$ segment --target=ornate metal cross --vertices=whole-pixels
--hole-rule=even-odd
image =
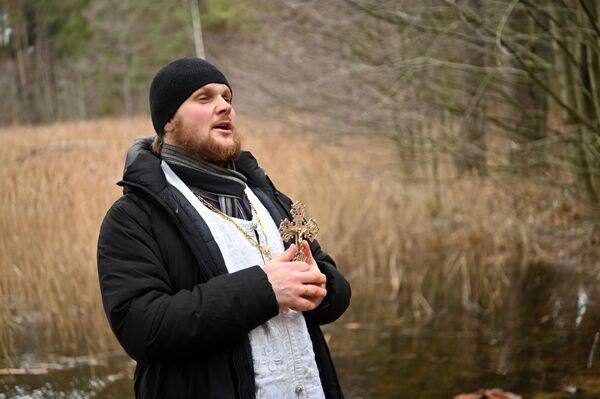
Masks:
[[[293,219],[291,222],[286,218],[281,223],[279,229],[280,234],[284,242],[294,238],[294,242],[298,248],[298,252],[294,258],[294,261],[306,261],[306,256],[301,246],[301,240],[306,239],[312,241],[315,239],[319,231],[319,228],[313,218],[305,219],[305,213],[306,209],[305,205],[298,201],[293,204],[290,212]]]

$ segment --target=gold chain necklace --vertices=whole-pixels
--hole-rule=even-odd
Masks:
[[[253,205],[248,198],[252,214],[255,215],[259,225],[263,233],[265,240],[266,246],[263,246],[257,239],[253,237],[246,231],[231,217],[214,206],[199,195],[195,194],[198,199],[207,207],[212,211],[216,213],[231,223],[247,238],[249,242],[259,250],[263,255],[267,257],[267,261],[272,259],[272,255],[270,251],[266,232],[256,210]]]

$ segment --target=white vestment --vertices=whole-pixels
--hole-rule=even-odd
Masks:
[[[289,399],[296,398],[319,399],[324,397],[312,345],[303,314],[292,310],[287,310],[251,331],[249,335],[251,345],[255,377],[257,399]],[[167,163],[163,161],[161,166],[169,183],[180,191],[206,222],[223,256],[228,272],[232,273],[256,265],[264,266],[266,261],[259,249],[255,246],[228,220],[206,207],[171,169]],[[252,216],[252,220],[232,218],[235,223],[254,238],[258,235],[259,241],[264,247],[268,242],[268,249],[274,258],[283,253],[284,247],[277,227],[267,210],[251,190],[246,186],[245,193],[256,211]],[[257,217],[265,230],[260,228]]]

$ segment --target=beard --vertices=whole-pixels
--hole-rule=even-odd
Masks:
[[[222,165],[229,161],[233,161],[239,157],[241,150],[241,136],[237,129],[234,127],[233,136],[233,142],[225,145],[216,141],[214,137],[210,135],[200,142],[197,139],[197,134],[193,128],[189,127],[184,127],[181,119],[176,117],[173,121],[174,126],[173,137],[181,137],[175,145],[183,150],[192,156],[218,165]]]

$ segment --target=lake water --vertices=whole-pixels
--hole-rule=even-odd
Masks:
[[[366,291],[356,290],[352,307],[342,319],[324,329],[334,357],[339,376],[347,398],[414,398],[433,399],[450,398],[459,393],[497,387],[519,394],[526,398],[600,398],[600,348],[595,348],[594,342],[600,335],[599,276],[569,271],[559,271],[551,267],[532,266],[525,277],[512,285],[501,307],[494,310],[444,308],[443,304],[434,304],[438,310],[430,320],[417,323],[398,311],[398,304],[385,299],[377,300]],[[106,353],[93,356],[70,357],[24,354],[18,361],[21,367],[46,368],[50,371],[43,375],[0,376],[0,399],[17,398],[97,398],[114,399],[131,398],[133,362],[121,353]]]

